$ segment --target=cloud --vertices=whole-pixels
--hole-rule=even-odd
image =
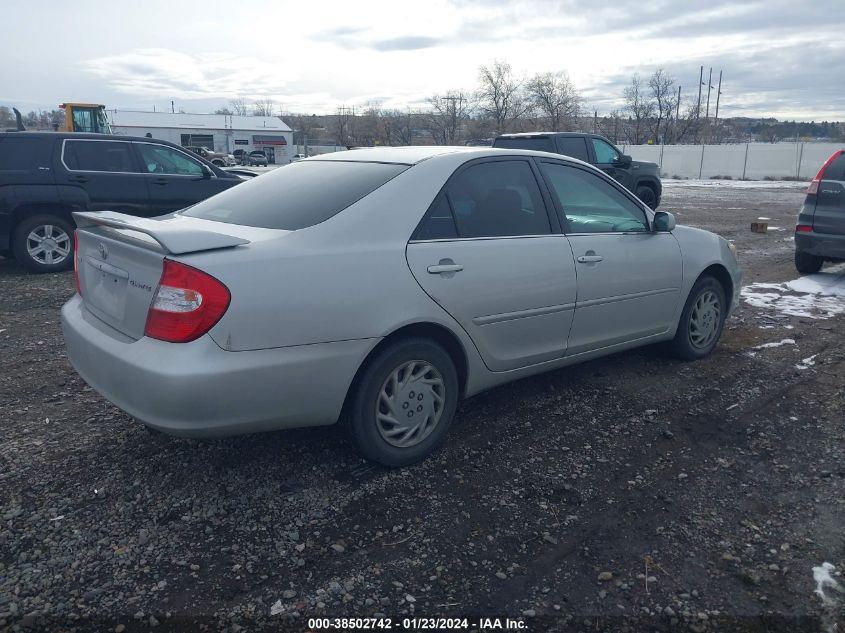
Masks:
[[[106,80],[115,90],[127,94],[153,98],[159,97],[190,99],[239,95],[249,98],[281,95],[296,77],[293,64],[285,65],[249,57],[222,53],[190,54],[163,48],[138,49],[125,53],[88,60],[82,64],[87,71]]]
[[[374,49],[380,51],[398,51],[415,50],[435,47],[443,41],[439,38],[422,36],[407,36],[375,41],[369,45]]]

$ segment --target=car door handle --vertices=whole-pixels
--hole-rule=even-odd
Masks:
[[[151,184],[162,186],[168,184],[168,180],[164,178],[158,178],[151,181]]]
[[[603,261],[603,257],[598,255],[583,255],[576,258],[579,263],[594,263]]]
[[[80,183],[84,183],[88,182],[88,178],[83,176],[74,176],[69,179],[73,182]]]
[[[458,272],[463,270],[463,265],[457,264],[451,263],[453,264],[441,264],[429,266],[427,270],[430,274],[453,273]]]

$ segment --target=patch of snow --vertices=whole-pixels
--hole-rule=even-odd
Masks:
[[[756,219],[766,221],[768,220],[771,220],[771,218],[767,217],[759,217]]]
[[[845,312],[845,265],[838,265],[822,272],[781,283],[756,283],[743,287],[741,294],[745,302],[751,306],[775,312],[782,315],[821,319],[826,319]]]
[[[814,592],[821,598],[823,604],[828,606],[836,603],[835,597],[827,595],[824,589],[831,589],[839,592],[843,592],[843,590],[836,580],[832,577],[830,572],[836,569],[830,562],[825,562],[820,566],[812,567],[813,577],[816,583],[816,588]]]
[[[719,188],[760,189],[807,189],[808,182],[792,181],[768,181],[701,179],[662,179],[663,186],[676,187],[696,187]]]
[[[757,346],[751,349],[758,350],[778,347],[789,344],[794,346],[795,340],[790,338],[786,338],[778,342],[771,342],[762,344]]]
[[[802,360],[800,363],[796,364],[796,368],[800,370],[804,370],[809,368],[815,365],[815,359],[818,354],[815,354],[811,356]]]

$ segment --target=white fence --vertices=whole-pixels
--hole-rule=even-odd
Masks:
[[[700,178],[729,177],[733,179],[761,180],[766,179],[794,179],[809,180],[813,178],[823,163],[834,151],[845,148],[845,144],[799,142],[795,143],[756,143],[721,145],[631,145],[622,147],[623,151],[635,159],[658,163],[663,177]]]

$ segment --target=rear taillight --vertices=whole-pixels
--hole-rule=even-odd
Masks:
[[[73,238],[74,264],[74,279],[76,288],[76,292],[81,296],[82,295],[79,272],[79,259],[78,236],[78,231],[74,229]]]
[[[181,263],[165,259],[163,272],[147,317],[145,335],[149,337],[170,342],[181,343],[193,341],[208,332],[220,319],[227,310],[231,296],[226,286],[213,277],[199,270]]]
[[[796,226],[795,231],[798,232],[812,232],[813,228],[812,226],[806,225],[800,225],[800,224]]]
[[[843,150],[838,150],[829,157],[822,166],[815,177],[811,182],[806,193],[809,195],[813,195],[817,194],[820,182],[824,177],[825,172],[831,163],[843,153]]]

